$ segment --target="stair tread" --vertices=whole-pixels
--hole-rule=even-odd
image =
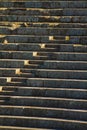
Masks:
[[[22,109],[24,107],[26,109],[37,109],[35,110],[39,109],[50,110],[54,110],[67,111],[71,111],[82,112],[84,112],[82,113],[87,112],[87,110],[83,109],[84,110],[78,109],[73,109],[61,108],[57,108],[53,107],[55,108],[48,107],[50,108],[46,107],[42,107],[32,106],[21,106],[17,105],[18,106],[12,105],[0,105],[0,108],[3,108],[1,109],[5,108],[9,108],[13,109],[14,107],[14,109],[19,108],[20,109],[21,108]]]
[[[36,99],[45,100],[57,100],[55,101],[59,100],[62,101],[62,100],[66,101],[70,101],[81,102],[85,102],[83,103],[87,102],[87,100],[85,99],[79,99],[65,98],[61,98],[47,97],[40,97],[26,96],[0,96],[1,98],[5,97],[3,98],[10,97],[10,99],[34,99],[38,100]]]
[[[25,119],[30,120],[35,120],[33,119],[38,120],[44,120],[49,121],[47,120],[52,121],[52,120],[57,122],[59,122],[57,121],[66,122],[70,122],[75,123],[73,122],[78,123],[87,124],[87,121],[83,121],[73,120],[64,119],[60,119],[56,118],[58,119],[54,118],[47,118],[35,117],[31,117],[17,116],[12,116],[0,115],[1,120],[2,118],[6,119],[4,118],[11,119],[9,118],[14,119],[23,119],[27,120]]]
[[[34,128],[24,127],[18,127],[12,126],[14,127],[10,126],[5,126],[7,125],[1,126],[0,124],[0,129],[5,130],[47,130],[45,129]]]

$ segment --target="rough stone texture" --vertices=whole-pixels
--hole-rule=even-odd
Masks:
[[[55,1],[51,0],[46,0],[42,1],[38,0],[18,0],[0,0],[0,130],[44,130],[48,129],[63,130],[87,130],[87,1],[83,0],[74,1],[62,0]]]

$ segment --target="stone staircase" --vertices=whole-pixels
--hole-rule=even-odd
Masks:
[[[87,2],[86,0],[80,1],[82,0],[74,1],[46,0],[42,1],[38,0],[18,0],[0,0],[0,130],[47,130],[51,129],[60,130],[87,130]]]

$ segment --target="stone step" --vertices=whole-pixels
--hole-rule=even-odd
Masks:
[[[17,68],[24,67],[25,64],[26,66],[26,61],[28,62],[28,60],[21,60],[11,59],[0,59],[0,68]]]
[[[19,27],[35,27],[48,28],[50,27],[54,29],[55,28],[86,28],[87,26],[87,24],[85,23],[67,23],[69,24],[65,23],[54,23],[50,22],[52,23],[48,22],[50,23],[43,22],[39,23],[41,22],[35,23],[36,22],[31,23],[27,22],[26,23],[22,22],[4,22],[4,23],[0,21],[0,27],[8,27],[12,29],[12,27],[16,26]]]
[[[66,98],[81,99],[87,99],[87,89],[76,89],[72,88],[74,89],[71,89],[67,88],[69,89],[65,88],[53,88],[39,87],[21,87],[17,88],[17,90],[16,92],[15,90],[12,96],[14,95],[15,96],[26,96],[41,97],[49,97],[53,98],[51,97],[55,98],[53,97],[58,98]],[[3,94],[3,91],[2,92]],[[5,94],[6,96],[6,93]],[[8,96],[8,93],[7,94]]]
[[[63,79],[80,79],[87,80],[87,71],[85,71],[87,70],[83,71],[79,70],[81,71],[77,70],[60,70],[46,69],[38,69],[32,72],[35,74],[35,77],[42,78],[52,78],[56,79],[54,78]]]
[[[0,125],[6,126],[6,124],[7,126],[9,121],[9,125],[13,126],[26,127],[35,127],[33,128],[37,127],[41,129],[43,128],[54,129],[58,129],[58,130],[62,128],[63,129],[67,128],[65,129],[69,130],[70,129],[75,130],[74,128],[78,129],[77,130],[85,128],[84,130],[86,130],[87,128],[87,122],[85,121],[80,121],[76,120],[78,121],[73,120],[61,119],[49,118],[45,118],[29,117],[25,117],[21,116],[23,117],[17,116],[2,116],[1,114],[0,119]]]
[[[51,60],[62,60],[66,61],[67,59],[67,61],[71,60],[72,61],[73,60],[74,61],[78,60],[76,61],[85,61],[87,56],[86,57],[86,53],[83,53],[79,52],[81,53],[75,52],[61,52],[61,50],[60,48],[60,52],[37,52],[37,55],[42,56],[43,55],[44,56],[48,56],[48,59]]]
[[[48,1],[44,0],[46,1],[39,1],[41,0],[37,1],[39,0],[35,1],[27,1],[29,0],[24,1],[22,0],[18,1],[14,0],[16,1],[5,1],[7,2],[0,1],[0,7],[3,8],[1,7],[7,8],[11,8],[9,7],[14,8],[37,8],[48,9],[52,9],[56,8],[54,9],[63,8],[86,8],[87,6],[87,2],[85,1],[78,0],[78,5],[76,1],[70,1],[72,0],[68,1],[55,1],[57,0],[53,1],[52,0]]]
[[[12,68],[0,68],[0,76],[4,77],[4,76],[8,77],[9,76],[18,76],[16,75],[20,74],[20,69],[18,68],[19,69],[15,68],[14,69]]]
[[[60,43],[64,43],[62,44],[67,43],[67,40],[66,42],[65,37],[59,37],[61,36],[58,37],[54,40],[49,40],[49,36],[43,36],[45,37],[41,36],[34,36],[24,35],[26,36],[22,35],[24,36],[20,35],[7,35],[9,36],[1,37],[0,38],[0,43],[2,44],[15,43],[16,43],[17,46],[19,42],[20,43],[58,43],[59,42]],[[73,42],[73,39],[74,39],[75,43],[78,39],[78,42],[80,37],[76,38],[77,37],[73,37],[74,38],[68,41],[70,42]],[[82,36],[80,40],[83,38]],[[85,36],[84,38],[86,38]],[[62,38],[64,39],[61,39]]]
[[[2,59],[10,59],[8,60],[12,59],[16,60],[14,59],[25,59],[26,61],[26,57],[28,59],[33,58],[34,60],[33,53],[34,52],[30,52],[26,51],[28,52],[24,51],[26,52],[20,51],[9,51],[11,50],[3,51],[1,49],[0,54],[1,54],[0,57]]]
[[[87,71],[85,70],[61,70],[47,69],[21,69],[21,72],[24,76],[24,73],[26,77],[26,75],[30,75],[30,74],[34,76],[34,77],[41,78],[53,78],[56,79],[54,78],[63,79],[82,79],[86,80],[87,78]],[[81,74],[83,75],[80,75]]]
[[[78,99],[64,98],[60,98],[46,97],[39,97],[25,96],[11,96],[9,97],[8,95],[9,99],[7,102],[9,105],[14,105],[19,106],[17,105],[22,106],[30,106],[45,107],[60,108],[75,109],[79,109],[83,110],[85,109],[86,111],[87,107],[87,100],[83,99]],[[6,99],[8,97],[6,96],[0,96],[1,100],[2,98]]]
[[[2,51],[6,51],[10,52],[11,51],[15,51],[19,50],[19,44],[15,43],[17,44],[9,44],[11,43],[8,44],[0,43],[0,53]],[[1,53],[0,55],[1,57]],[[27,45],[27,44],[26,43],[26,45]]]
[[[59,35],[64,36],[86,36],[87,32],[87,29],[85,28],[53,28],[55,29],[51,28],[45,28],[31,27],[26,27],[28,28],[22,27],[18,28],[14,30],[8,29],[10,28],[2,27],[4,28],[0,28],[0,34],[9,35],[36,35],[36,36],[40,35],[44,35],[48,36],[46,35],[50,36],[48,35],[53,36],[57,36],[55,35],[59,36],[57,35],[61,36]]]
[[[51,47],[49,48],[53,47],[51,48],[57,48],[57,51],[63,51],[61,52],[67,51],[72,52],[73,51],[73,52],[78,51],[75,49],[79,48],[81,49],[82,48],[86,48],[87,46],[86,45],[78,44],[56,44],[50,43],[52,44],[43,43],[45,44],[41,44],[41,46],[44,45],[46,47]],[[64,50],[65,49],[67,50]],[[69,50],[70,50],[71,51],[69,51]],[[74,49],[73,49],[73,48],[74,48]]]
[[[47,47],[37,50],[34,50],[30,51],[30,48],[28,51],[27,45],[25,49],[15,51],[13,50],[9,51],[11,50],[4,49],[5,48],[4,46],[3,51],[1,48],[0,54],[0,58],[2,59],[6,59],[11,60],[11,59],[18,60],[18,59],[20,60],[24,60],[24,63],[29,60],[56,60],[54,59],[58,60],[56,59],[60,60],[58,59],[67,60],[71,59],[76,60],[74,59],[81,60],[82,58],[83,62],[86,58],[86,54],[87,52],[86,47],[87,49],[86,45],[78,45],[80,44],[72,45],[63,45],[65,46],[61,45],[55,46],[55,45],[54,43],[55,48],[53,49],[52,47],[52,50],[50,45],[49,48],[50,46],[49,50]]]
[[[17,52],[18,54],[17,50],[18,51],[21,51],[19,53],[24,53],[22,51],[28,51],[25,53],[31,53],[30,55],[32,56],[32,51],[56,51],[56,48],[59,46],[55,44],[55,45],[52,46],[54,46],[53,49],[51,44],[50,46],[49,44],[47,48],[47,46],[45,47],[42,46],[47,44],[36,44],[34,43],[30,44],[32,43],[28,44],[27,43],[23,44],[19,43],[21,44],[13,44],[15,43],[11,44],[10,43],[8,44],[0,44],[1,49],[0,47],[1,52],[0,50],[2,56],[3,54],[3,50],[5,52],[6,50],[8,54],[9,52],[9,54],[13,52],[13,54]],[[9,46],[9,50],[8,48]],[[29,52],[30,50],[31,52]],[[7,48],[6,49],[6,47],[7,47]],[[11,49],[12,49],[12,50],[11,51]]]
[[[38,107],[26,106],[5,106],[1,105],[3,106],[0,106],[0,115],[20,116],[24,116],[29,117],[27,116],[38,117],[53,118],[67,119],[76,120],[82,120],[87,121],[87,110],[81,110],[71,109],[55,108]]]
[[[61,7],[58,9],[36,9],[38,8],[27,9],[21,8],[23,9],[17,8],[19,9],[12,9],[4,8],[6,9],[1,8],[0,13],[1,16],[2,14],[5,15],[35,15],[40,16],[38,15],[46,16],[50,16],[48,15],[53,16],[86,16],[87,14],[87,9],[85,8],[78,9],[80,8],[76,9],[78,8],[69,9],[65,8],[67,9],[62,9]]]
[[[50,52],[52,53],[44,52],[38,52],[38,55],[48,55],[49,56],[49,60],[57,60],[70,61],[86,61],[87,59],[87,54],[86,53],[82,53],[70,52],[52,52],[54,53]]]
[[[75,52],[73,53],[77,52],[81,52],[79,54],[82,52],[85,53],[83,52],[87,52],[87,45],[77,44],[58,44],[54,43],[56,44],[50,43],[43,43],[45,44],[41,43],[16,43],[18,44],[14,43],[10,43],[8,44],[0,44],[0,54],[1,52],[0,56],[2,56],[4,50],[5,53],[5,51],[9,53],[9,54],[12,53],[14,55],[15,52],[19,53],[17,52],[22,53],[20,54],[24,57],[22,54],[23,52],[22,51],[26,52],[25,51],[27,52],[25,53],[29,53],[29,56],[27,54],[26,57],[33,56],[32,55],[32,53],[35,52],[33,51],[38,52],[38,54],[41,54],[42,51],[42,54],[45,50],[46,52],[45,53],[48,51],[44,49],[47,48],[57,48],[57,53],[60,52]],[[41,48],[41,46],[43,46],[44,44],[45,48]],[[19,57],[19,54],[18,55]]]
[[[61,69],[74,70],[87,70],[87,65],[86,67],[87,62],[85,61],[60,61],[54,60],[56,61],[47,60],[49,61],[44,61],[43,66],[42,67],[46,69],[59,69],[63,70]]]
[[[87,70],[87,68],[86,63],[87,65],[86,61],[63,61],[59,60],[61,61],[53,60],[31,60],[30,59],[29,64],[25,65],[26,66],[22,67],[27,69],[30,68],[34,69],[35,68],[42,69],[40,68],[45,69],[60,69],[63,70],[61,69],[65,70],[63,69],[68,70]],[[22,68],[21,66],[20,68]]]
[[[5,85],[10,86],[22,86],[26,85],[26,78],[24,77],[0,77],[0,85],[3,86],[7,86]]]
[[[7,50],[7,52],[5,51],[1,51],[0,54],[1,52],[0,58],[3,59],[7,59],[5,58],[9,59],[13,59],[13,57],[15,61],[15,59],[19,59],[22,60],[20,59],[25,60],[57,60],[72,61],[77,61],[75,60],[80,61],[86,61],[87,59],[87,53],[83,52],[84,53],[80,52],[82,53],[74,52],[61,52],[61,49],[60,52],[37,52],[37,55],[35,56],[33,56],[33,52],[26,51],[22,51],[10,52],[10,54]],[[86,47],[84,50],[86,51]]]
[[[87,89],[87,86],[82,86],[84,87],[80,86],[72,86],[68,87],[70,86],[65,87],[61,86],[62,87],[58,86],[60,87],[56,86],[58,87],[54,86],[41,86],[37,85],[39,86],[33,86],[33,88],[41,88],[45,89],[43,88],[47,89],[45,88],[51,89],[49,88],[54,89],[62,89],[60,88],[65,89],[82,89],[80,90],[84,89],[82,90]],[[28,87],[32,88],[32,86],[26,86],[28,85],[24,86],[20,86],[16,85],[17,86],[12,85],[8,86],[10,85],[1,85],[3,91],[13,91],[17,92],[19,88],[20,90],[22,87],[25,88],[23,87],[27,88],[25,87],[29,88]],[[15,94],[16,96],[16,93]]]
[[[44,86],[48,87],[57,88],[57,87],[62,88],[75,88],[73,87],[78,88],[86,88],[87,86],[87,80],[75,79],[59,79],[45,78],[28,78],[27,81],[27,86],[36,87],[46,87]]]
[[[28,66],[35,67],[33,66],[39,67],[45,69],[59,69],[74,70],[87,70],[87,68],[86,63],[87,65],[86,61],[63,61],[59,60],[61,61],[53,60],[25,60],[25,62],[22,60],[17,60],[13,59],[15,60],[9,59],[2,59],[4,60],[0,60],[0,67],[3,68],[27,68]]]
[[[59,36],[54,37],[54,38],[53,40],[53,36],[32,36],[24,35],[26,36],[22,35],[8,35],[4,37],[0,37],[0,43],[4,44],[13,43],[17,43],[15,44],[22,43],[28,43],[26,44],[31,43],[43,43],[41,44],[46,43],[55,43],[53,44],[57,43],[55,44],[62,44],[60,43],[65,44],[86,44],[87,42],[87,37],[85,36],[70,36],[68,40],[65,39],[66,36],[60,37],[61,36],[57,37]]]
[[[67,88],[69,89],[65,88],[53,88],[39,87],[18,87],[20,88],[16,88],[16,90],[12,91],[8,91],[9,89],[8,87],[8,90],[3,90],[2,91],[1,93],[0,91],[0,95],[5,96],[5,95],[8,96],[28,96],[39,97],[43,97],[58,98],[65,98],[80,99],[87,99],[87,95],[86,92],[87,94],[87,89],[76,89],[72,88],[74,89],[71,89]],[[3,88],[5,89],[5,87]]]
[[[22,51],[0,51],[0,58],[3,59],[10,59],[8,60],[12,59],[16,60],[15,59],[17,60],[18,59],[22,60],[20,59],[26,60],[27,58],[27,60],[32,59],[35,60],[33,59],[38,60],[45,60],[49,59],[49,57],[45,55],[44,57],[43,55],[41,56],[36,54],[34,57],[33,53],[38,53],[36,52]],[[49,49],[48,51],[50,51]]]
[[[10,15],[11,16],[7,15],[0,15],[0,21],[4,22],[3,21],[7,22],[5,21],[10,22],[54,22],[69,23],[86,23],[87,21],[87,17],[85,16],[70,16],[72,17],[68,16],[60,16],[62,17],[58,16],[54,17],[56,16],[32,16],[34,15],[30,16],[26,15],[26,16]],[[80,22],[79,20],[80,18]]]

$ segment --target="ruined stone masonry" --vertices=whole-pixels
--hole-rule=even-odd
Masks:
[[[87,130],[87,0],[51,0],[0,0],[0,130]]]

